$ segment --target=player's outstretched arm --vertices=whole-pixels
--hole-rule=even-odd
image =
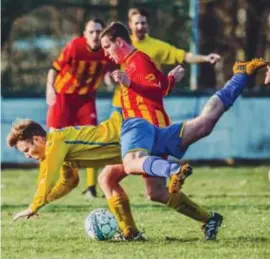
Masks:
[[[19,212],[14,215],[12,220],[15,221],[16,221],[21,218],[26,218],[28,219],[35,215],[37,216],[39,215],[35,212],[34,212],[29,208],[28,208],[24,210],[20,212]]]
[[[185,61],[188,63],[207,63],[214,64],[219,61],[221,57],[217,54],[215,53],[211,53],[207,55],[202,55],[194,54],[190,52],[187,52],[185,55]]]

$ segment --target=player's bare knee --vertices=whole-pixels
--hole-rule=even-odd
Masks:
[[[147,190],[146,193],[146,198],[151,201],[158,202],[160,202],[161,199],[160,194],[158,191],[154,190]]]
[[[111,172],[110,167],[106,166],[99,175],[98,178],[98,182],[101,188],[103,189],[103,187],[109,186],[109,185],[111,181]]]

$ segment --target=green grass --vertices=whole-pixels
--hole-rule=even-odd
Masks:
[[[144,243],[138,242],[121,243],[92,241],[88,239],[84,231],[84,220],[89,212],[95,208],[106,207],[106,199],[99,198],[91,202],[84,200],[80,193],[84,186],[83,176],[78,188],[64,198],[40,210],[40,219],[22,220],[11,224],[11,214],[25,209],[33,196],[35,190],[37,170],[2,170],[2,258],[52,259],[85,258],[102,259],[100,258],[117,259],[125,258],[132,259],[151,258],[155,259],[162,258],[205,258],[210,259],[235,258],[240,259],[253,258],[270,258],[270,184],[268,180],[268,167],[263,166],[259,167],[222,168],[195,168],[194,174],[187,182],[184,187],[184,192],[190,195],[193,199],[207,208],[222,213],[225,219],[217,240],[213,242],[204,241],[200,228],[200,224],[173,211],[161,205],[148,201],[144,197],[144,190],[141,178],[136,176],[128,177],[123,184],[130,197],[133,211],[138,227],[146,232],[150,240]],[[81,176],[85,175],[82,171]]]

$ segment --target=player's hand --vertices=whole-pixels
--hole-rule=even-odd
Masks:
[[[214,64],[220,60],[221,56],[215,53],[211,53],[205,57],[205,62],[207,62],[211,64]]]
[[[180,65],[176,66],[173,70],[170,71],[168,75],[171,76],[173,76],[175,79],[176,83],[180,81],[181,81],[185,74],[185,72],[184,68]]]
[[[267,70],[264,83],[266,84],[270,84],[270,65],[268,65],[267,68]]]
[[[55,104],[56,100],[56,94],[54,89],[53,86],[47,86],[46,97],[46,101],[49,106],[51,106]]]
[[[107,88],[107,90],[112,91],[114,89],[115,85],[112,77],[111,72],[107,72],[104,76],[104,80],[103,78],[105,84]]]
[[[120,70],[116,70],[112,72],[112,76],[113,80],[117,83],[119,83],[125,86],[129,87],[129,86],[131,82],[131,81],[125,72]]]
[[[13,219],[13,222],[21,218],[25,218],[26,217],[28,219],[35,215],[38,216],[38,214],[37,213],[32,211],[32,210],[28,208],[28,209],[22,211],[17,213],[14,215],[12,221]]]

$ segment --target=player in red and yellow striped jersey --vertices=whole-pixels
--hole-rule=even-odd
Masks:
[[[111,61],[106,58],[100,44],[99,35],[104,26],[102,20],[94,19],[86,23],[84,32],[84,36],[75,38],[67,43],[57,60],[53,62],[52,67],[49,71],[47,82],[47,101],[48,105],[47,124],[48,128],[59,128],[76,125],[97,125],[96,100],[96,90],[99,86],[105,74],[113,65]],[[86,194],[90,197],[96,197],[96,169],[90,168],[87,171],[87,185]]]
[[[128,24],[131,31],[131,35],[132,45],[138,50],[148,55],[155,64],[159,70],[162,65],[173,65],[182,64],[183,62],[192,63],[202,63],[206,62],[212,64],[216,62],[220,59],[219,55],[215,53],[211,53],[208,55],[204,55],[194,54],[190,52],[186,52],[184,49],[180,49],[168,43],[155,38],[149,35],[148,20],[149,16],[147,12],[143,9],[139,8],[131,8],[128,13]],[[121,107],[120,92],[119,86],[117,87],[114,94],[113,101],[113,107]]]

